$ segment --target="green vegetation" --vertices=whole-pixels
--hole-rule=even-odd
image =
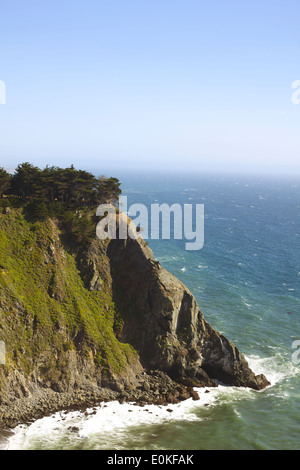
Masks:
[[[7,348],[7,368],[22,370],[26,375],[35,372],[38,363],[40,376],[48,385],[58,380],[57,373],[67,378],[70,353],[75,352],[83,358],[89,358],[102,375],[106,372],[119,374],[135,357],[135,353],[130,345],[121,343],[116,337],[120,319],[113,302],[111,289],[106,284],[101,291],[91,291],[85,285],[77,264],[78,253],[87,252],[89,245],[95,237],[96,224],[93,205],[105,201],[115,201],[120,192],[120,183],[114,178],[104,178],[96,179],[90,174],[70,168],[66,169],[48,168],[41,170],[26,163],[19,166],[13,176],[7,174],[4,170],[0,170],[0,192],[2,197],[0,215],[0,339],[5,341]],[[109,262],[104,256],[101,262]],[[110,267],[103,266],[104,271]]]
[[[7,196],[14,196],[25,200],[32,199],[49,204],[59,202],[72,207],[90,207],[105,202],[116,202],[121,192],[119,179],[113,177],[107,178],[103,176],[96,178],[93,174],[83,170],[76,170],[73,165],[69,168],[47,167],[42,170],[34,165],[26,162],[18,165],[15,172],[12,176],[0,167],[0,197]]]
[[[6,172],[3,168],[0,168],[0,198],[2,198],[4,194],[10,191],[11,179],[11,178],[10,174]]]
[[[69,246],[75,248],[90,241],[95,235],[95,228],[97,221],[95,216],[96,208],[100,203],[109,203],[116,204],[121,193],[119,179],[112,177],[107,178],[103,176],[97,178],[87,171],[77,170],[72,166],[68,168],[47,167],[42,170],[29,163],[21,163],[16,169],[13,176],[0,167],[0,207],[7,207],[22,208],[27,221],[33,222],[38,221],[45,221],[48,217],[56,219]]]

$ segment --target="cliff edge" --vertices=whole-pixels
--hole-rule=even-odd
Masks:
[[[92,405],[98,401],[115,399],[159,403],[174,402],[191,397],[198,399],[192,387],[217,386],[218,382],[260,390],[270,384],[263,375],[256,376],[250,369],[244,357],[235,346],[206,322],[193,295],[179,280],[165,270],[154,258],[151,250],[143,240],[100,240],[95,237],[78,244],[71,242],[63,224],[52,218],[43,221],[31,220],[19,209],[7,208],[0,215],[0,339],[6,345],[6,361],[0,365],[0,427],[9,427],[63,408]],[[80,210],[77,215],[81,221]]]
[[[220,382],[230,385],[248,387],[259,390],[270,384],[263,375],[255,375],[249,367],[245,358],[233,343],[217,332],[208,324],[199,308],[195,298],[184,284],[162,267],[154,258],[151,250],[142,239],[112,240],[108,248],[108,254],[112,271],[112,286],[115,303],[122,314],[124,322],[120,337],[121,341],[128,342],[138,351],[141,363],[146,370],[157,369],[164,371],[173,379],[185,384],[198,387],[207,386],[215,386]]]

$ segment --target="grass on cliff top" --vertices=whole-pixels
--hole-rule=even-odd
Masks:
[[[51,357],[54,363],[68,351],[74,349],[87,356],[92,354],[97,367],[119,373],[134,356],[134,351],[129,345],[120,343],[113,332],[117,314],[109,292],[93,292],[85,288],[76,265],[74,254],[62,246],[60,233],[54,221],[50,219],[40,222],[27,221],[21,209],[14,209],[6,213],[0,213],[0,337],[6,344],[8,365],[21,368],[28,373],[31,372],[34,362],[46,352],[47,362]]]

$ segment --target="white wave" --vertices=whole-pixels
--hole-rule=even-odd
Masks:
[[[71,432],[69,428],[77,426],[81,419],[81,412],[71,412],[65,413],[61,411],[50,416],[39,419],[28,425],[19,425],[14,430],[14,435],[10,438],[7,450],[20,450],[34,448],[47,448],[48,445],[56,445],[61,440],[62,436],[66,436],[67,433],[72,434],[72,439],[75,432]]]
[[[241,299],[243,303],[246,307],[250,308],[252,307],[252,303],[251,305],[244,296],[241,296]]]
[[[21,425],[15,428],[14,434],[9,440],[8,450],[15,450],[35,448],[58,448],[64,441],[64,446],[68,447],[68,440],[71,447],[76,440],[81,441],[96,435],[103,438],[105,443],[109,437],[110,441],[116,439],[130,432],[130,429],[140,426],[145,426],[182,421],[201,421],[195,412],[199,406],[206,406],[214,400],[213,394],[205,394],[202,388],[199,394],[201,400],[197,401],[189,399],[177,404],[171,404],[166,406],[148,405],[144,407],[136,406],[132,403],[121,404],[116,401],[102,404],[95,408],[88,409],[84,412],[59,412],[47,417],[40,419],[29,425]]]
[[[115,447],[119,445],[132,435],[132,431],[141,428],[141,432],[148,426],[162,425],[170,423],[195,422],[210,419],[206,416],[202,418],[199,410],[216,405],[232,402],[242,399],[252,399],[256,396],[254,391],[247,388],[219,385],[218,387],[206,388],[196,388],[200,399],[194,402],[191,398],[177,404],[170,404],[166,406],[146,405],[144,407],[136,406],[132,403],[121,404],[116,401],[105,403],[93,408],[88,409],[84,412],[59,412],[47,417],[40,419],[29,425],[21,425],[14,429],[14,435],[10,438],[8,450],[33,449],[73,449],[76,445],[80,448],[85,445],[104,449]]]
[[[0,431],[0,451],[3,450],[8,450],[9,444],[9,437],[13,434],[9,431],[7,431],[3,430],[5,431]]]
[[[191,398],[179,404],[166,406],[150,405],[143,407],[135,406],[131,403],[125,404],[121,404],[114,402],[109,403],[104,407],[99,408],[93,417],[85,421],[79,433],[80,438],[86,438],[92,435],[101,433],[108,434],[124,432],[133,427],[166,423],[172,421],[196,421],[200,420],[193,410],[195,407],[195,403]]]
[[[299,373],[299,369],[292,363],[292,359],[288,360],[279,353],[275,353],[275,355],[268,357],[261,358],[261,357],[254,355],[247,357],[246,358],[250,368],[252,369],[255,374],[264,374],[271,384],[273,386],[283,381],[283,380],[296,375]]]
[[[8,450],[29,449],[72,448],[96,442],[94,446],[105,449],[129,438],[133,429],[144,428],[148,426],[172,423],[203,421],[199,410],[220,404],[229,403],[241,400],[255,399],[261,393],[248,388],[238,387],[230,387],[221,384],[217,387],[196,389],[199,395],[199,401],[189,399],[177,404],[172,404],[165,406],[152,405],[136,406],[132,403],[121,404],[116,401],[101,404],[96,407],[90,408],[83,412],[78,411],[70,412],[59,412],[47,417],[38,420],[28,425],[21,425],[15,428],[13,436],[9,438]],[[290,376],[296,375],[300,371],[291,362],[287,364],[287,358],[276,352],[273,356],[265,358],[253,355],[246,358],[251,369],[257,374],[263,373],[272,384],[267,390]]]

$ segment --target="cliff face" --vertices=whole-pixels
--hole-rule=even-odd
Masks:
[[[120,340],[131,343],[139,353],[142,365],[147,369],[159,369],[167,372],[170,377],[183,383],[196,386],[216,386],[215,380],[231,385],[249,387],[259,390],[269,384],[263,375],[256,376],[249,368],[245,358],[234,345],[210,326],[205,320],[194,297],[185,285],[163,268],[153,257],[152,252],[142,239],[135,241],[129,239],[123,242],[119,240],[111,241],[108,250],[108,254],[112,269],[112,283],[115,302],[125,319]]]
[[[8,410],[20,400],[31,399],[46,391],[69,395],[75,392],[93,393],[100,398],[107,389],[119,392],[133,391],[140,387],[142,374],[155,370],[164,372],[163,380],[171,386],[172,380],[187,386],[217,386],[216,380],[232,385],[249,387],[259,390],[269,384],[264,376],[257,376],[250,370],[244,357],[233,344],[213,329],[205,320],[194,297],[184,285],[156,262],[150,249],[143,240],[123,240],[101,241],[96,238],[86,245],[72,251],[53,219],[40,223],[27,221],[20,210],[9,210],[0,215],[0,339],[6,344],[6,364],[0,364],[0,424],[9,423]]]

